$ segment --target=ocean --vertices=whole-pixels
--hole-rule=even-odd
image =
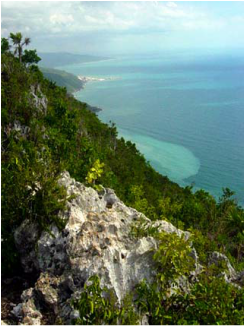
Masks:
[[[243,55],[225,54],[216,54],[176,53],[172,55],[168,53],[164,55],[124,57],[119,57],[109,60],[63,66],[59,68],[80,76],[88,76],[99,80],[93,80],[86,83],[85,88],[75,94],[76,98],[103,109],[97,114],[103,122],[111,121],[116,123],[120,136],[135,143],[137,147],[156,170],[182,186],[193,185],[194,190],[202,188],[218,198],[222,195],[222,188],[227,187],[234,191],[239,204],[243,206],[244,194],[244,78]]]

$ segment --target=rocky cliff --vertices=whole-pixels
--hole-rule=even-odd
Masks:
[[[154,279],[156,272],[154,266],[153,254],[158,245],[157,240],[150,236],[135,238],[132,234],[132,225],[137,222],[144,223],[158,227],[159,231],[164,231],[168,233],[174,233],[187,239],[190,237],[190,233],[181,231],[166,221],[160,221],[153,223],[142,214],[132,208],[128,207],[118,199],[113,190],[109,189],[104,189],[98,193],[94,189],[87,187],[71,178],[66,171],[59,180],[60,185],[65,186],[69,195],[73,195],[73,199],[68,203],[66,211],[60,213],[60,217],[67,220],[66,228],[61,232],[53,225],[50,231],[39,234],[37,226],[32,222],[25,220],[15,233],[15,239],[17,247],[21,255],[21,259],[24,270],[28,273],[35,271],[39,273],[39,277],[33,287],[29,288],[22,293],[21,302],[13,308],[12,312],[19,324],[36,325],[43,323],[43,307],[49,308],[55,319],[59,318],[65,324],[70,324],[74,318],[78,317],[78,312],[71,306],[72,299],[79,297],[90,276],[97,275],[100,279],[102,285],[113,291],[119,304],[127,293],[131,292],[138,283],[144,279],[150,282]],[[228,268],[225,276],[228,282],[233,281],[240,277],[231,266],[227,258],[215,252],[211,257],[214,263],[220,260],[226,260]],[[192,255],[195,260],[195,270],[191,273],[195,276],[201,271],[202,267],[198,262],[198,258],[195,249],[192,249]],[[143,318],[142,323],[148,322]]]

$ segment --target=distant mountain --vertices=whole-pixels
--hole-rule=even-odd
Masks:
[[[55,85],[62,87],[66,87],[68,93],[72,94],[73,93],[82,89],[85,83],[85,82],[79,79],[76,75],[69,73],[65,71],[52,68],[40,67],[40,69],[45,77],[46,78],[57,84]],[[87,108],[91,111],[95,113],[101,111],[101,109],[97,107],[87,104]]]
[[[54,68],[70,64],[73,64],[87,62],[97,61],[109,59],[110,58],[105,57],[86,55],[75,54],[63,52],[58,53],[42,53],[42,52],[38,54],[40,56],[42,60],[41,60],[39,65],[41,66]]]
[[[45,77],[50,80],[54,82],[59,86],[64,87],[66,87],[68,92],[72,93],[79,90],[83,88],[84,82],[79,79],[78,78],[78,77],[72,74],[65,71],[52,68],[40,67],[40,69]]]

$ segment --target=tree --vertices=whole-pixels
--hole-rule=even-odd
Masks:
[[[23,40],[22,34],[19,32],[15,34],[11,33],[10,32],[10,37],[12,41],[15,48],[14,54],[16,55],[17,54],[19,58],[20,63],[22,60],[23,47],[29,45],[30,41],[30,38],[26,38]]]
[[[37,54],[36,50],[25,50],[23,55],[22,58],[22,62],[28,64],[37,64],[41,59]]]
[[[6,38],[1,38],[1,54],[3,54],[7,52],[8,50],[9,52],[10,47],[9,42]]]

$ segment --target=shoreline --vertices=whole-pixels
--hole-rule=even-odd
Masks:
[[[77,78],[85,84],[88,82],[97,82],[112,81],[117,80],[120,78],[118,77],[104,77],[106,78],[100,77],[96,77],[84,76],[78,75]]]
[[[76,93],[79,92],[84,89],[85,84],[89,81],[90,81],[90,77],[85,77],[77,76],[78,79],[83,83],[81,87],[81,88],[78,89],[73,92],[72,91],[72,95],[76,98]],[[88,109],[92,112],[97,113],[101,111],[102,111],[102,109],[96,106],[89,105],[89,104],[85,102],[87,106]]]
[[[89,105],[90,104],[86,103],[88,109],[91,111],[95,113],[102,111],[102,109],[98,107]]]
[[[105,81],[108,79],[102,78],[93,77],[85,76],[77,76],[77,78],[85,84],[86,83],[92,81]]]
[[[96,82],[111,81],[119,78],[108,77],[106,78],[95,77],[85,76],[78,75],[77,77],[83,84],[81,88],[73,92],[73,93],[71,94],[76,95],[74,94],[84,89],[86,83],[91,82]],[[90,110],[95,113],[102,111],[102,109],[96,106],[92,106],[87,103],[86,103],[89,110]]]

